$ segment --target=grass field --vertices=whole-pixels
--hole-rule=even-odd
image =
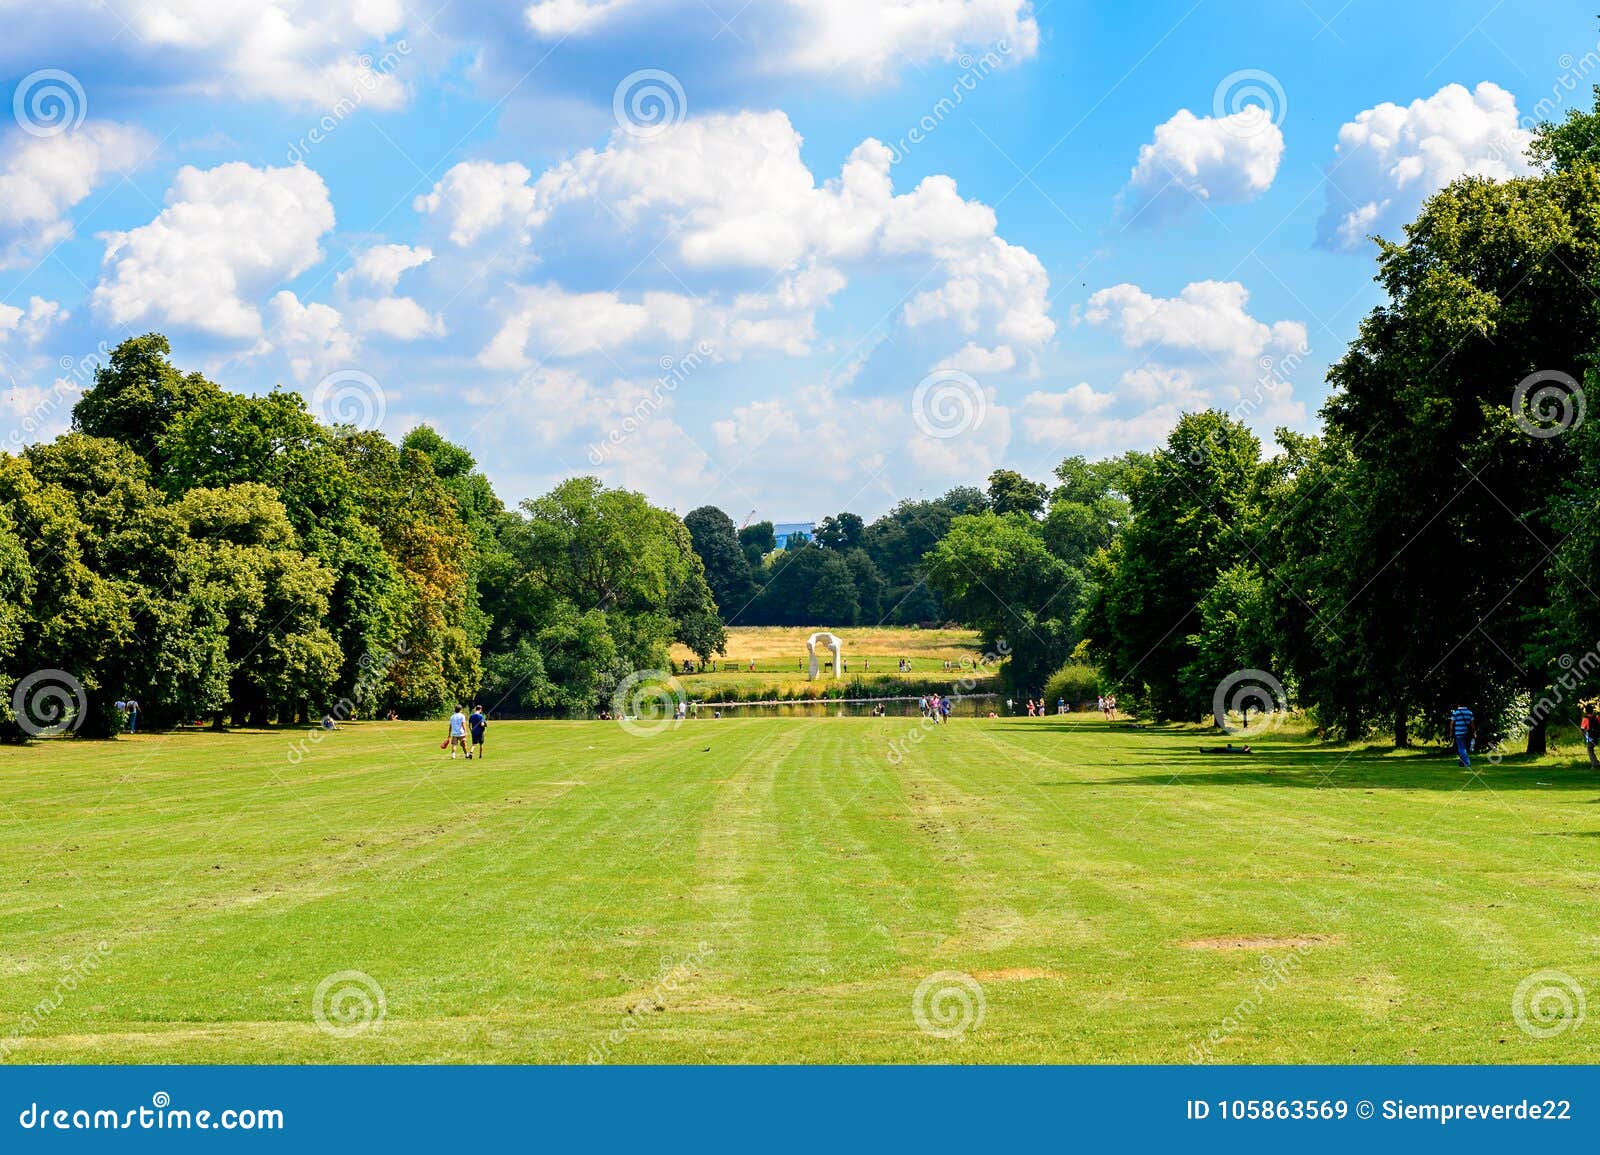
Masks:
[[[1446,757],[1315,746],[1284,730],[1259,741],[1255,758],[1204,757],[1199,731],[1137,729],[1082,717],[958,722],[925,734],[910,719],[704,720],[643,738],[609,723],[505,722],[491,728],[491,760],[453,763],[437,749],[438,725],[359,724],[315,742],[292,732],[184,733],[0,750],[0,1053],[9,1061],[1132,1062],[1239,1061],[1600,1062],[1600,1031],[1556,1014],[1548,1038],[1519,1028],[1513,1006],[1520,983],[1545,970],[1522,999],[1539,1030],[1560,990],[1600,992],[1600,778],[1560,757],[1463,773]]]
[[[892,686],[900,682],[908,694],[931,688],[952,689],[961,680],[963,693],[985,692],[998,686],[995,665],[981,665],[983,651],[976,630],[875,627],[831,630],[841,638],[848,668],[844,683],[866,679]],[[827,652],[820,656],[825,665],[824,676],[815,683],[806,680],[806,639],[823,627],[730,627],[726,656],[715,659],[718,667],[680,676],[686,693],[694,701],[774,699],[812,697],[840,684],[832,678]],[[671,653],[677,668],[694,655],[679,645]],[[910,673],[899,672],[899,659],[909,659]]]

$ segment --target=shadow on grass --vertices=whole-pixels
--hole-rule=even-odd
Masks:
[[[1233,737],[1234,744],[1251,744],[1252,754],[1209,754],[1200,747],[1220,745],[1230,740],[1202,727],[1165,725],[1142,727],[1138,732],[1192,741],[1192,745],[1151,745],[1147,773],[1038,783],[1041,787],[1098,788],[1117,785],[1159,787],[1171,785],[1230,786],[1243,785],[1314,789],[1408,790],[1527,789],[1585,792],[1600,791],[1600,774],[1590,769],[1577,753],[1567,765],[1540,756],[1521,754],[1502,757],[1495,765],[1480,756],[1470,770],[1459,766],[1452,748],[1423,746],[1401,751],[1383,743],[1356,747],[1317,740],[1314,735],[1273,735],[1264,743]],[[1126,730],[1121,724],[1089,723],[1059,727],[1064,734]],[[1014,727],[1002,724],[1001,729],[1028,729],[1026,721]]]

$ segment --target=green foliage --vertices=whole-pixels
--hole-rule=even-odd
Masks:
[[[1053,710],[1058,701],[1064,699],[1070,707],[1095,699],[1101,691],[1101,680],[1099,672],[1093,666],[1074,662],[1068,662],[1055,671],[1046,681],[1041,695],[1049,710]]]
[[[717,608],[726,623],[736,621],[755,593],[750,564],[729,516],[717,507],[705,506],[692,511],[683,519],[695,551],[702,563],[706,580]],[[770,523],[762,523],[770,533]]]
[[[1097,664],[1116,682],[1136,678],[1135,691],[1160,718],[1198,719],[1209,712],[1212,690],[1184,673],[1200,671],[1196,614],[1220,575],[1249,555],[1248,543],[1261,517],[1260,443],[1242,423],[1214,410],[1182,417],[1163,448],[1126,474],[1130,501],[1128,526],[1090,565],[1090,584],[1078,622]]]
[[[1015,513],[1030,517],[1037,517],[1044,509],[1049,488],[1042,483],[1032,482],[1014,470],[998,469],[991,473],[988,479],[988,505],[994,512],[1001,515]]]
[[[760,569],[764,557],[776,550],[776,540],[773,523],[769,521],[759,521],[751,524],[739,530],[738,539],[752,573]]]

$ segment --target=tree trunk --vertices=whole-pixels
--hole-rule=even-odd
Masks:
[[[1402,710],[1396,713],[1394,731],[1394,747],[1398,749],[1409,747],[1408,717],[1406,711]]]
[[[1526,753],[1531,754],[1544,755],[1547,751],[1547,740],[1548,718],[1540,717],[1529,729],[1527,735]]]

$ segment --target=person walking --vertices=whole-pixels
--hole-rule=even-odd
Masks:
[[[1581,725],[1586,750],[1591,769],[1600,769],[1600,758],[1597,758],[1596,745],[1600,737],[1600,698],[1586,703],[1582,709]]]
[[[1470,756],[1472,740],[1475,734],[1475,718],[1471,709],[1459,703],[1450,713],[1450,724],[1459,763],[1464,768],[1471,768]]]
[[[467,721],[461,705],[457,705],[449,719],[449,742],[450,759],[456,760],[458,747],[470,758],[470,749],[467,742]]]
[[[484,743],[487,720],[482,705],[478,704],[473,707],[473,713],[467,718],[471,739],[471,747],[468,752],[468,758],[475,756],[481,761],[484,756]]]

